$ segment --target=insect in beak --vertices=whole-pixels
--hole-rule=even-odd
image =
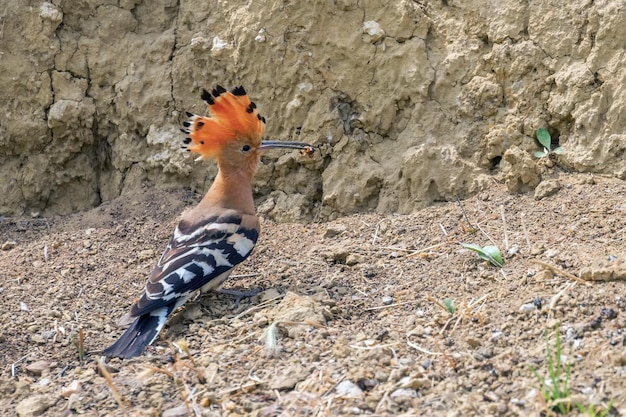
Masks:
[[[262,141],[261,145],[259,148],[259,150],[263,151],[276,148],[282,148],[295,149],[300,150],[301,153],[310,157],[315,153],[315,147],[306,143],[299,142],[277,141]]]

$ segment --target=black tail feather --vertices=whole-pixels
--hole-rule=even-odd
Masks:
[[[152,343],[156,338],[164,324],[165,318],[159,315],[146,314],[137,318],[131,325],[115,343],[103,351],[104,355],[108,357],[130,358],[141,355],[145,347]]]

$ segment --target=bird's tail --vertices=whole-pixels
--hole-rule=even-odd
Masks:
[[[114,344],[104,350],[104,355],[108,357],[130,358],[140,355],[146,346],[150,345],[156,338],[163,327],[169,314],[172,310],[166,306],[155,310],[147,314],[137,317],[130,326]]]

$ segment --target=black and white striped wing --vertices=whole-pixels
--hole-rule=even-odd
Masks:
[[[175,230],[174,234],[147,283],[143,294],[139,301],[133,305],[130,313],[130,317],[138,317],[165,306],[169,307],[169,312],[181,305],[198,289],[216,288],[226,279],[234,267],[246,259],[252,251],[259,235],[256,218],[248,215],[242,215],[233,211],[220,215],[211,217],[195,224],[190,224],[182,220]]]

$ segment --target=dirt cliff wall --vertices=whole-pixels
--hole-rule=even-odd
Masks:
[[[147,179],[158,186],[189,186],[202,192],[216,170],[211,164],[195,162],[181,153],[178,127],[186,111],[204,112],[199,92],[218,83],[228,86],[244,84],[268,121],[267,137],[308,141],[320,147],[318,159],[308,160],[292,154],[267,154],[255,185],[261,210],[277,219],[326,218],[361,210],[409,212],[435,201],[467,196],[495,180],[507,180],[512,192],[534,187],[536,180],[521,178],[534,169],[535,129],[545,126],[565,152],[558,163],[569,169],[607,173],[626,179],[626,57],[623,52],[626,35],[626,7],[621,0],[537,0],[438,0],[430,1],[314,0],[305,2],[267,0],[206,2],[167,0],[146,1],[55,0],[0,3],[0,173],[0,214],[64,213],[87,208],[125,193],[136,192]]]

